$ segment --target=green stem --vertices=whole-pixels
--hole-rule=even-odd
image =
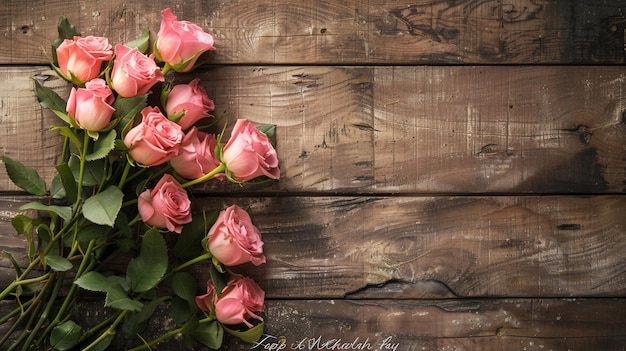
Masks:
[[[125,183],[129,173],[131,166],[130,162],[125,162],[125,167],[122,174],[121,178],[119,182],[118,187],[120,190],[122,189]]]
[[[85,130],[83,140],[83,147],[80,159],[79,175],[78,184],[76,204],[78,205],[81,201],[82,195],[82,187],[84,176],[85,164],[86,162],[85,157],[87,153],[90,138],[87,132]],[[76,206],[75,211],[77,210],[79,206]]]
[[[149,169],[148,167],[145,167],[141,168],[137,171],[132,174],[131,176],[126,179],[126,183],[127,182],[134,180],[137,177],[144,173],[145,172]]]
[[[216,175],[226,170],[226,167],[224,163],[222,163],[210,172],[199,178],[192,180],[181,185],[182,188],[186,188],[190,186],[204,182],[212,178]]]
[[[207,252],[188,261],[183,263],[180,265],[174,268],[169,274],[174,273],[180,271],[185,268],[197,263],[210,259],[214,256],[210,255],[212,254]]]
[[[126,351],[137,351],[146,349],[150,349],[151,347],[152,346],[160,342],[176,335],[182,332],[184,328],[184,326],[179,328],[173,329],[163,334],[147,343],[140,345]]]
[[[126,351],[138,351],[150,348],[152,346],[160,342],[176,335],[184,331],[187,326],[183,326],[178,328],[170,330],[156,338],[145,344],[137,346],[131,349]],[[211,322],[216,319],[212,317],[208,317],[200,320],[199,319],[199,324]]]
[[[13,290],[19,286],[39,282],[45,280],[50,277],[50,272],[47,273],[42,275],[38,277],[27,279],[19,279],[19,278],[11,282],[3,291],[0,295],[0,300],[4,300]]]
[[[40,312],[43,307],[41,303],[34,304],[35,308],[30,315],[28,320],[21,334],[7,350],[8,351],[12,351],[17,349],[24,340],[26,338],[34,331],[29,327],[35,322],[36,316],[40,314]]]
[[[45,300],[46,296],[44,295],[49,292],[48,290],[53,283],[53,280],[48,280],[41,290],[36,296],[32,297],[30,301],[30,305],[20,316],[13,324],[7,332],[0,341],[0,345],[1,347],[21,324],[23,320],[30,316],[30,319],[27,323],[26,327],[18,339],[14,341],[12,348],[16,348],[23,339],[27,336],[28,330],[28,326],[32,323],[33,319],[38,313],[38,312],[42,307],[41,301]]]
[[[162,73],[164,77],[171,69],[173,67],[168,63],[166,62],[162,70]]]
[[[113,315],[96,325],[87,330],[80,338],[79,343],[81,343],[85,341],[86,340],[97,331],[109,325],[117,318],[117,314],[113,314]]]
[[[25,284],[27,284],[43,280],[50,274],[48,273],[36,278],[26,279],[30,272],[41,263],[41,258],[46,256],[53,248],[57,247],[57,241],[63,237],[65,231],[73,226],[76,219],[76,215],[71,221],[66,224],[57,234],[52,236],[50,241],[46,247],[36,256],[31,260],[29,264],[22,272],[20,276],[19,276],[0,293],[0,301],[7,297],[16,287]]]
[[[63,303],[55,316],[54,320],[47,326],[43,334],[44,335],[48,335],[57,324],[59,324],[64,317],[71,304],[74,299],[74,295],[78,287],[76,284],[72,284],[66,296],[63,301]],[[85,271],[89,271],[96,263],[91,257],[95,243],[95,238],[89,242],[89,243],[86,251],[82,258],[81,263],[79,267],[75,276],[74,281],[79,278],[83,275]]]
[[[25,313],[24,308],[29,308],[34,302],[34,298],[31,298],[31,299],[15,308],[10,312],[3,316],[0,320],[0,325],[5,323],[7,322],[17,315],[21,315],[21,314]]]
[[[51,323],[43,334],[39,332],[51,311],[56,302],[57,297],[61,287],[63,283],[63,279],[65,275],[65,272],[55,272],[55,285],[50,295],[47,299],[45,308],[41,314],[39,314],[39,318],[37,322],[33,328],[31,328],[31,332],[26,341],[22,347],[22,351],[27,351],[31,346],[36,336],[40,338],[38,343],[40,343],[44,340],[48,330],[55,323]]]
[[[124,318],[128,312],[128,310],[124,310],[119,313],[119,314],[115,320],[111,324],[107,330],[106,330],[97,338],[91,343],[85,347],[82,351],[88,351],[95,347],[107,337],[114,334],[117,326]]]

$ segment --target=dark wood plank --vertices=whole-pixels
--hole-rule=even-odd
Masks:
[[[422,300],[270,300],[266,301],[266,334],[259,344],[246,344],[227,336],[223,350],[268,350],[282,346],[286,350],[333,350],[343,344],[346,350],[398,351],[421,350],[429,351],[452,350],[499,351],[522,350],[534,351],[553,350],[623,350],[626,343],[626,301],[621,299],[482,299],[478,300]],[[76,314],[79,322],[89,323],[103,313],[102,302],[80,302],[81,308],[92,312]],[[156,319],[142,335],[145,339],[158,334],[169,321],[167,311],[158,311]],[[158,345],[163,350],[180,349],[180,340],[172,339]],[[0,303],[0,311],[9,305]]]
[[[343,300],[321,301],[268,301],[268,334],[285,339],[287,348],[305,340],[304,350],[310,350],[309,346],[315,344],[318,337],[322,340],[340,339],[344,342],[352,342],[358,337],[362,343],[369,338],[373,350],[381,350],[380,345],[386,338],[398,345],[397,350],[451,350],[456,348],[466,350],[536,350],[593,349],[619,350],[623,347],[626,305],[623,300],[487,300],[472,301],[387,301],[347,301]],[[278,342],[278,340],[269,338],[266,342]]]
[[[0,10],[0,24],[5,33],[0,38],[0,64],[46,64],[50,44],[56,37],[56,25],[60,15],[66,15],[84,35],[108,36],[114,43],[132,40],[148,28],[156,35],[160,21],[160,10],[170,6],[180,18],[197,23],[215,36],[218,49],[213,58],[217,63],[264,64],[363,64],[367,63],[420,64],[582,63],[624,63],[624,34],[626,23],[623,10],[626,5],[625,0],[582,1],[559,0],[547,1],[515,0],[506,2],[425,0],[413,1],[369,0],[295,2],[287,0],[229,1],[204,0],[186,1],[157,0],[146,2],[131,2],[119,0],[70,2],[55,0],[36,0],[32,1],[8,0]]]
[[[624,70],[618,67],[594,66],[434,67],[424,66],[394,67],[237,66],[215,67],[179,78],[183,81],[199,76],[216,104],[218,113],[227,112],[226,119],[247,118],[256,123],[276,123],[278,151],[281,164],[282,180],[265,187],[248,188],[252,191],[291,192],[383,193],[623,193],[626,176]],[[67,97],[68,87],[43,67],[7,67],[0,70],[0,77],[13,84],[0,86],[0,94],[3,98],[0,149],[6,155],[36,167],[46,179],[50,180],[61,139],[46,129],[58,119],[36,103],[31,76],[48,77],[44,83]],[[239,191],[238,187],[212,184],[204,189],[212,192]],[[0,190],[16,190],[6,177],[0,177]]]
[[[626,263],[623,258],[626,242],[624,234],[626,200],[624,196],[575,197],[571,196],[472,197],[313,197],[280,196],[274,197],[228,198],[197,198],[194,203],[197,208],[220,209],[229,204],[237,204],[250,210],[263,235],[268,264],[258,267],[241,267],[266,289],[269,298],[456,298],[494,296],[527,297],[616,296],[626,295]],[[8,215],[0,221],[2,240],[12,235]],[[199,265],[194,271],[200,281],[207,281],[208,270]],[[14,198],[4,198],[1,205],[14,206]]]

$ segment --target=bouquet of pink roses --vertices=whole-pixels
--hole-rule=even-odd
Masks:
[[[198,65],[198,59],[207,51],[214,50],[213,37],[193,23],[179,20],[166,8],[150,55],[149,32],[131,42],[112,47],[106,37],[80,36],[64,17],[59,23],[59,39],[53,44],[52,66],[59,75],[73,85],[67,101],[35,80],[37,98],[42,106],[51,110],[63,122],[52,126],[64,139],[56,175],[48,186],[35,170],[7,157],[1,158],[12,181],[27,192],[42,197],[43,201],[24,204],[21,210],[35,210],[45,215],[34,219],[19,213],[12,222],[16,231],[27,238],[29,263],[22,268],[10,253],[6,255],[14,263],[16,279],[0,293],[0,300],[10,299],[16,302],[16,309],[0,318],[0,324],[10,323],[9,332],[0,339],[0,346],[10,343],[7,349],[104,350],[111,344],[116,331],[122,330],[133,350],[146,349],[174,335],[182,335],[186,345],[192,349],[197,342],[215,350],[221,346],[224,333],[230,333],[248,342],[257,341],[263,332],[264,292],[252,279],[233,272],[231,267],[249,263],[257,266],[265,263],[261,234],[246,211],[235,205],[222,210],[193,212],[189,192],[190,186],[213,179],[243,183],[279,179],[278,159],[274,146],[274,125],[255,126],[245,119],[237,120],[227,141],[223,131],[210,133],[216,119],[211,113],[216,108],[197,78],[186,84],[174,84],[171,75],[175,72],[188,72]],[[72,314],[72,307],[83,290],[103,295],[105,306],[112,311],[102,321],[88,326],[79,325]],[[160,304],[168,304],[175,326],[153,340],[147,340],[140,334]],[[204,261],[211,277],[205,290],[185,268]],[[115,272],[106,264],[121,257],[127,259],[126,272]],[[72,283],[68,288],[63,285],[68,278]]]

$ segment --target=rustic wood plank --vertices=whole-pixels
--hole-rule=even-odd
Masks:
[[[423,0],[416,1],[370,0],[295,2],[289,0],[225,1],[156,0],[148,2],[131,2],[119,0],[71,2],[58,0],[36,0],[30,1],[8,0],[0,10],[0,25],[5,31],[0,38],[0,64],[46,64],[50,44],[56,37],[56,27],[59,16],[66,15],[84,35],[108,36],[114,43],[132,40],[147,29],[157,34],[160,21],[160,10],[170,6],[180,18],[197,23],[215,36],[219,50],[213,55],[215,63],[292,64],[363,64],[367,63],[418,64],[587,63],[624,63],[625,0],[582,1],[559,0],[545,1],[515,0],[506,2]]]
[[[455,349],[489,351],[527,350],[531,351],[554,350],[623,350],[626,342],[626,299],[483,299],[479,300],[358,300],[267,300],[265,316],[266,334],[257,345],[246,344],[229,337],[222,350],[271,350],[283,345],[283,349],[308,351],[338,349],[339,345],[344,345],[345,350],[401,351],[418,350],[434,351]],[[106,313],[101,301],[79,302],[82,311],[90,311],[90,314],[78,313],[76,317],[80,323],[92,323],[97,316]],[[146,338],[159,333],[168,322],[168,311],[158,311],[155,320],[142,335]],[[180,349],[180,340],[171,339],[157,346],[163,350]],[[0,311],[9,307],[6,303],[0,304]],[[122,340],[118,339],[117,349],[122,349]]]
[[[285,197],[251,198],[249,204],[239,198],[231,201],[251,209],[267,243],[268,266],[248,271],[268,289],[270,297],[298,297],[303,296],[336,297],[417,298],[489,296],[623,296],[626,291],[626,262],[622,259],[626,246],[624,209],[626,198],[619,196],[580,197],[533,197]]]
[[[319,336],[321,340],[340,339],[344,342],[351,342],[357,338],[363,343],[368,337],[373,350],[385,350],[379,346],[385,339],[398,345],[397,350],[451,350],[456,348],[466,350],[536,350],[593,349],[620,349],[625,339],[624,330],[626,305],[624,300],[506,300],[486,300],[451,301],[388,301],[350,301],[342,300],[320,301],[269,301],[267,310],[268,334],[286,341],[287,348],[305,341],[303,350],[310,350]],[[268,338],[266,345],[279,340]]]
[[[594,66],[432,67],[428,66],[390,67],[255,66],[211,67],[194,74],[180,77],[182,82],[199,76],[216,104],[218,113],[227,112],[226,119],[247,118],[256,123],[277,124],[277,141],[283,179],[268,186],[251,188],[249,191],[369,193],[623,193],[626,176],[626,136],[624,84],[626,74],[621,67]],[[44,67],[6,67],[0,70],[0,81],[12,81],[11,85],[0,85],[2,104],[0,151],[38,169],[48,181],[53,174],[54,158],[62,140],[46,128],[57,120],[49,111],[42,111],[36,102],[31,77],[49,78],[43,83],[66,97],[69,88]],[[211,184],[204,189],[214,192],[239,190],[237,186]],[[0,190],[16,190],[6,177],[0,177]]]
[[[58,156],[63,139],[59,137],[58,132],[49,130],[52,125],[59,124],[60,120],[48,111],[41,108],[35,95],[33,78],[48,80],[45,84],[50,87],[54,87],[57,92],[65,97],[69,95],[70,87],[63,81],[55,76],[51,76],[49,69],[42,67],[31,69],[27,69],[15,67],[3,67],[0,71],[0,121],[0,154],[19,161],[29,167],[35,168],[43,178],[47,180],[49,185],[54,174]],[[0,178],[0,191],[10,191],[19,190],[9,179],[2,164],[2,171]]]
[[[624,196],[575,197],[571,196],[470,197],[313,197],[280,196],[270,197],[197,198],[194,204],[198,208],[217,209],[235,203],[250,210],[263,235],[268,263],[260,267],[241,267],[266,289],[269,298],[449,298],[495,296],[524,297],[616,296],[626,295],[626,262],[623,258],[626,242],[624,234],[626,200]],[[0,223],[0,232],[3,240],[13,235],[7,214]],[[198,266],[195,273],[200,281],[207,281],[208,271]],[[14,206],[15,198],[3,198],[1,205]]]

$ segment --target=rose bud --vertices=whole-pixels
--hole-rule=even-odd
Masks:
[[[214,153],[217,141],[214,135],[198,131],[194,126],[185,137],[179,149],[178,155],[170,160],[170,164],[178,174],[187,179],[194,179],[199,178],[210,172],[216,168],[221,164],[216,158]],[[219,173],[214,178],[222,179],[225,174]]]
[[[263,318],[254,313],[264,311],[264,292],[253,279],[246,277],[239,277],[231,279],[221,292],[221,296],[218,299],[212,281],[209,280],[207,284],[207,294],[196,297],[196,303],[200,309],[209,312],[214,310],[218,321],[224,324],[229,325],[245,324],[249,328],[254,327],[248,320],[253,318],[263,322]]]
[[[161,11],[162,16],[162,20],[155,44],[155,54],[159,60],[168,63],[176,72],[187,72],[191,70],[195,64],[199,56],[206,51],[215,49],[213,46],[214,42],[213,37],[197,25],[187,21],[177,21],[177,17],[168,8]]]
[[[72,88],[67,103],[67,111],[71,119],[75,121],[80,128],[90,131],[98,131],[106,127],[110,122],[115,109],[111,105],[115,99],[111,90],[103,79],[97,78],[86,83],[84,88]]]
[[[143,117],[142,122],[130,130],[124,138],[124,143],[129,149],[130,156],[137,162],[145,166],[154,166],[162,164],[168,161],[177,155],[179,151],[179,147],[183,140],[184,134],[179,125],[169,120],[155,107],[146,107],[141,112]]]
[[[147,56],[143,54],[136,48],[130,48],[126,46],[117,44],[115,48],[116,55],[111,74],[111,83],[113,88],[121,97],[132,97],[148,93],[152,86],[160,81],[165,81],[161,71],[154,61],[154,55]]]
[[[60,71],[65,79],[76,84],[80,85],[99,76],[101,72],[102,64],[113,57],[112,47],[109,43],[107,38],[90,36],[83,37],[75,36],[73,40],[65,39],[56,50],[57,60]]]
[[[209,229],[208,236],[207,248],[212,255],[222,263],[227,266],[234,266],[249,262],[257,266],[266,262],[266,258],[263,253],[263,243],[260,232],[257,227],[253,225],[250,216],[246,211],[235,205],[232,205],[221,212],[213,226]]]
[[[235,180],[242,182],[248,181],[261,176],[266,176],[272,179],[280,179],[280,171],[278,167],[278,159],[276,151],[267,136],[254,127],[254,125],[245,119],[238,119],[232,131],[231,136],[224,148],[222,161],[224,162],[228,171]]]
[[[195,298],[196,303],[199,309],[203,311],[210,312],[214,310],[214,306],[217,299],[217,292],[214,285],[213,281],[209,279],[207,282],[207,293],[203,295],[197,296]]]
[[[212,117],[209,111],[213,111],[215,107],[214,103],[208,96],[204,88],[198,85],[200,79],[196,78],[188,84],[181,84],[175,85],[169,93],[166,100],[165,109],[168,117],[184,112],[181,118],[176,121],[181,126],[183,130],[187,130],[199,120],[208,117]]]
[[[160,229],[166,229],[180,234],[184,224],[191,222],[192,218],[191,213],[191,204],[187,193],[175,179],[170,174],[164,174],[153,189],[149,189],[140,194],[138,198],[138,206],[139,212],[144,223]]]

